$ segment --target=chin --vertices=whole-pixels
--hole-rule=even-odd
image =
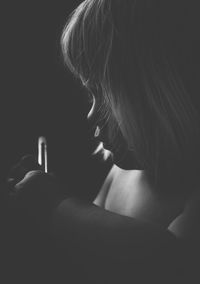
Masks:
[[[118,155],[113,154],[112,157],[113,155],[113,163],[120,168],[124,170],[143,170],[141,166],[139,165],[137,161],[130,156],[127,156],[122,159],[120,159],[116,156]]]
[[[137,169],[132,165],[130,165],[126,163],[120,162],[114,159],[113,158],[113,163],[120,168],[124,170],[132,170]]]
[[[119,153],[112,151],[112,147],[108,147],[108,145],[102,142],[100,142],[94,153],[95,154],[101,154],[102,157],[105,162],[108,158],[111,158],[113,163],[114,164],[120,168],[124,170],[133,170],[137,169],[138,170],[142,170],[141,166],[138,163],[132,156],[130,152],[123,156],[123,159],[122,157]]]

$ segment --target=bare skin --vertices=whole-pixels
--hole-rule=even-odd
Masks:
[[[108,210],[122,215],[127,216],[134,218],[138,220],[143,220],[150,223],[155,224],[163,228],[167,229],[171,222],[184,211],[184,202],[177,198],[158,198],[154,192],[149,184],[144,171],[136,170],[123,170],[118,167],[114,165],[111,170],[103,185],[99,194],[93,203]]]

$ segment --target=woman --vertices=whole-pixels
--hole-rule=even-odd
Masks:
[[[148,274],[155,280],[157,275],[160,283],[165,283],[158,271],[167,271],[170,276],[173,269],[178,270],[177,259],[178,244],[174,235],[184,238],[197,239],[199,214],[197,210],[199,203],[194,205],[193,200],[197,201],[199,196],[199,154],[200,129],[199,124],[200,102],[198,96],[199,39],[198,34],[198,10],[193,0],[188,8],[188,1],[172,0],[168,1],[154,0],[150,1],[116,0],[85,0],[72,14],[63,32],[61,44],[66,64],[88,90],[89,97],[92,101],[92,108],[88,116],[94,131],[95,137],[101,142],[96,152],[102,151],[104,156],[111,155],[114,165],[93,204],[73,198],[65,198],[56,192],[57,184],[48,175],[37,172],[28,173],[22,181],[14,187],[21,204],[44,226],[53,229],[57,239],[64,240],[70,237],[83,251],[83,262],[92,266],[93,276],[101,277],[100,283],[110,282],[113,276],[122,283],[128,283],[129,276],[138,281]],[[53,225],[49,213],[53,211]],[[104,260],[106,264],[102,266],[102,262],[97,260]],[[87,250],[86,263],[84,257]],[[44,213],[45,205],[48,210]],[[98,270],[101,263],[101,272]],[[188,231],[188,223],[191,227]],[[136,267],[132,272],[132,266]]]
[[[115,165],[109,175],[101,192],[95,201],[95,203],[111,211],[157,223],[162,226],[167,227],[183,209],[186,201],[199,187],[199,144],[200,132],[198,87],[199,47],[200,39],[196,35],[198,31],[198,15],[195,15],[195,4],[188,10],[188,1],[84,1],[74,12],[68,22],[62,37],[62,47],[66,63],[73,73],[79,78],[86,87],[93,101],[93,105],[88,117],[92,125],[96,130],[95,135],[103,144],[103,148],[111,151]]]

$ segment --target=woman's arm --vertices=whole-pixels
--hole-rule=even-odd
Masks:
[[[55,178],[39,171],[33,171],[28,173],[22,181],[16,185],[13,194],[14,200],[14,204],[18,204],[18,208],[22,208],[27,220],[30,215],[30,221],[35,220],[38,225],[38,229],[53,238],[55,246],[58,250],[63,252],[66,258],[73,256],[73,259],[80,261],[85,270],[95,275],[102,270],[101,275],[119,276],[131,274],[134,265],[135,272],[148,267],[154,267],[152,271],[156,272],[160,261],[173,260],[173,255],[176,248],[176,239],[172,234],[153,225],[146,223],[140,222],[134,219],[116,214],[105,210],[91,203],[76,198],[60,195],[58,190],[61,185],[57,182]],[[167,266],[162,264],[162,268]]]
[[[53,176],[39,171],[31,171],[25,176],[23,180],[16,185],[12,194],[13,203],[27,211],[27,213],[36,218],[42,227],[49,225],[49,232],[53,232],[55,236],[62,239],[67,237],[72,233],[78,232],[74,236],[82,239],[89,243],[90,243],[90,248],[96,240],[103,242],[105,247],[108,246],[108,250],[119,245],[119,242],[122,242],[125,250],[126,245],[134,247],[135,253],[139,250],[140,255],[141,251],[149,246],[152,248],[158,246],[165,244],[174,240],[174,236],[169,232],[158,227],[152,224],[140,221],[105,210],[94,204],[77,198],[67,196],[60,193],[64,191],[59,190],[62,185],[58,183],[57,179]]]
[[[97,241],[102,242],[108,251],[117,246],[120,251],[119,242],[121,243],[124,251],[126,250],[126,245],[134,248],[135,254],[141,255],[142,250],[146,251],[147,246],[152,248],[158,246],[166,244],[174,239],[173,235],[167,231],[160,229],[159,227],[124,216],[107,211],[92,203],[76,198],[66,196],[62,194],[63,190],[59,190],[62,185],[58,183],[57,178],[39,171],[33,171],[26,174],[24,179],[15,186],[14,190],[11,194],[15,204],[20,207],[38,221],[42,227],[51,226],[47,229],[55,234],[56,237],[66,239],[72,233],[75,241],[76,237],[81,239],[92,248],[93,244],[95,246]],[[124,255],[128,255],[127,251]]]

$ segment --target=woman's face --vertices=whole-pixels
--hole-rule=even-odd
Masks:
[[[93,137],[98,143],[101,142],[104,150],[111,152],[112,159],[114,164],[125,170],[140,169],[140,167],[137,162],[133,157],[132,152],[129,151],[123,138],[120,131],[117,136],[117,147],[111,144],[108,138],[108,126],[109,125],[104,122],[102,122],[98,123],[98,117],[96,100],[94,96],[93,95],[93,99],[92,106],[87,116],[89,123],[93,129],[92,134]],[[103,125],[98,125],[101,124]]]

